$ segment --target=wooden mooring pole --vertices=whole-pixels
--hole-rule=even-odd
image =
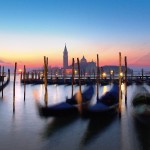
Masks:
[[[17,63],[16,61],[15,63],[14,76],[13,89],[13,112],[15,112],[15,87],[16,77]]]
[[[8,69],[8,79],[10,82],[10,69]]]
[[[81,86],[81,76],[79,75],[81,75],[80,71],[80,67],[79,58],[77,58],[78,71],[78,75],[79,87],[79,92],[78,99],[77,100],[79,104],[81,104],[83,100],[82,98],[82,94],[80,93],[82,93]],[[82,114],[83,106],[84,105],[80,105],[78,108],[78,109],[80,113],[81,114]]]
[[[48,65],[48,56],[47,59],[45,55],[44,58],[44,80],[45,90],[45,94],[44,99],[46,107],[47,107],[48,103],[48,97],[47,84],[47,79]]]
[[[0,78],[3,75],[1,74],[1,65],[0,65]],[[2,81],[0,80],[0,82]],[[2,79],[2,78],[1,78]],[[1,85],[1,84],[0,84]]]
[[[20,80],[22,83],[22,70],[20,76]]]
[[[1,73],[1,64],[0,67],[0,79],[1,77],[0,82],[0,86],[2,81],[1,78],[2,80]]]
[[[1,75],[1,64],[0,66],[0,77]]]
[[[26,89],[26,68],[24,64],[24,73],[23,77],[24,81],[24,100],[25,102]]]
[[[81,86],[80,73],[80,69],[79,58],[77,58],[78,70],[78,74],[79,86],[79,90],[81,93]]]
[[[97,53],[97,99],[99,99],[99,75],[100,77],[99,68],[99,57]]]
[[[44,78],[45,88],[45,92],[47,92],[47,73],[48,69],[46,68],[48,68],[48,64],[47,60],[49,60],[45,57],[47,56],[44,56]]]
[[[74,83],[74,58],[72,58],[72,96],[73,98],[73,94],[74,88],[73,89]]]
[[[144,74],[144,70],[143,67],[141,71],[142,77],[142,83],[144,80],[143,81],[144,77],[143,79]]]
[[[125,64],[125,103],[127,103],[127,57],[125,55],[125,60],[124,58]]]
[[[121,52],[119,52],[119,75],[118,73],[119,81],[119,117],[121,117],[121,110],[122,100],[121,96],[122,98],[121,86],[122,82],[121,84],[122,80],[121,82],[122,78],[121,73],[122,72],[121,65]]]
[[[4,83],[4,67],[3,65],[2,72],[2,99],[3,97],[3,91],[4,87],[3,89]]]
[[[15,97],[15,88],[16,76],[17,63],[15,62],[14,77],[13,88],[13,97]]]

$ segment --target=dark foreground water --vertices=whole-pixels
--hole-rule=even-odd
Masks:
[[[108,120],[102,120],[100,119],[94,120],[78,118],[64,118],[64,119],[49,117],[51,118],[41,118],[38,113],[35,99],[39,100],[40,103],[44,104],[44,85],[26,85],[26,98],[24,103],[24,86],[20,84],[18,75],[16,85],[15,112],[13,112],[13,80],[11,80],[8,86],[4,90],[4,97],[2,100],[0,92],[0,150],[49,150],[47,149],[56,150],[122,150],[150,150],[150,128],[137,123],[133,116],[131,102],[132,98],[137,87],[134,85],[128,86],[127,108],[124,104],[124,86],[122,85],[123,92],[122,109],[121,118],[119,119],[118,115],[115,116]],[[71,86],[64,86],[48,85],[48,101],[49,105],[57,103],[61,101],[65,101],[66,96],[71,97]],[[101,86],[99,90],[101,95],[111,88],[111,84],[107,86]],[[92,102],[95,103],[96,94],[95,92]],[[150,86],[144,85],[150,92]],[[79,87],[75,87],[76,92]],[[82,86],[82,90],[86,87]]]

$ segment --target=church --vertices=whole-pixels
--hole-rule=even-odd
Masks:
[[[90,62],[88,62],[84,56],[83,56],[81,60],[80,61],[80,66],[81,74],[86,74],[86,75],[95,73],[96,71],[96,64],[93,60]],[[65,47],[63,53],[63,70],[65,70],[66,74],[71,74],[72,72],[72,65],[68,65],[68,53],[67,48],[65,43]],[[75,63],[75,72],[77,72],[78,68],[77,63]]]

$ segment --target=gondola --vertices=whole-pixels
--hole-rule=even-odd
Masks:
[[[63,117],[72,116],[70,115],[74,116],[79,114],[78,109],[78,108],[65,102],[61,102],[59,103],[54,105],[48,106],[43,106],[39,104],[38,105],[39,112],[40,116],[45,117],[51,117],[49,116],[58,117]]]
[[[80,95],[80,92],[77,92],[74,96],[69,99],[67,97],[66,102],[67,103],[73,105],[84,104],[89,103],[92,98],[92,97],[94,93],[94,87],[91,83],[91,85],[87,86],[86,90],[82,93]]]
[[[0,91],[2,91],[2,89],[3,89],[9,84],[10,80],[8,77],[7,81],[4,82],[3,85],[0,85]]]
[[[76,104],[78,105],[74,104],[74,106],[71,102],[71,104],[67,102],[61,102],[59,103],[54,105],[48,106],[43,106],[39,104],[38,105],[39,112],[41,116],[46,117],[52,116],[57,117],[62,117],[73,116],[78,115],[80,114],[80,110],[81,106],[85,103]],[[92,96],[94,92],[94,90],[93,86],[91,86],[84,91],[86,92],[81,93],[82,98],[84,102],[85,102],[89,101]],[[80,96],[78,94],[80,93],[78,93],[76,98],[75,99],[76,101],[80,101]]]
[[[134,97],[132,101],[133,109],[133,114],[137,120],[141,122],[142,123],[150,124],[150,94],[148,90],[143,86],[139,86],[141,87],[137,87],[140,89],[137,89],[137,92]]]
[[[89,107],[85,113],[84,111],[84,115],[87,117],[104,117],[108,116],[108,117],[114,114],[116,114],[117,110],[118,110],[119,98],[119,88],[117,84],[113,84],[113,86],[110,91],[106,92],[99,100],[98,98],[96,104],[89,106]]]

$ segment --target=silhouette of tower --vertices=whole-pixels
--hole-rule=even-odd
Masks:
[[[64,69],[68,68],[68,50],[67,52],[66,43],[65,46],[63,53],[63,67]]]

